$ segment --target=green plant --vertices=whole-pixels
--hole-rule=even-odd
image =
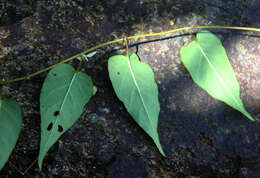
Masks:
[[[89,101],[94,92],[94,87],[90,77],[79,71],[82,63],[88,57],[94,55],[96,49],[112,44],[124,41],[126,48],[126,54],[113,56],[109,58],[108,65],[109,76],[116,94],[124,104],[127,110],[135,120],[153,140],[162,155],[165,156],[157,132],[157,126],[160,107],[158,99],[158,88],[154,79],[154,75],[152,70],[148,64],[141,62],[136,54],[128,54],[128,40],[136,38],[140,38],[148,36],[154,36],[186,30],[197,29],[228,29],[260,31],[260,29],[241,27],[203,26],[187,27],[158,33],[139,35],[112,41],[98,45],[47,68],[32,74],[12,80],[4,81],[0,82],[1,85],[18,81],[28,79],[45,71],[52,69],[48,74],[44,82],[41,92],[40,100],[41,126],[41,140],[38,164],[41,169],[43,160],[50,147],[59,139],[59,137],[73,125],[82,113],[84,105]],[[196,36],[195,40],[181,48],[181,59],[184,65],[189,72],[194,82],[209,93],[213,97],[224,102],[233,108],[241,112],[249,119],[253,121],[253,117],[246,111],[240,98],[240,88],[221,42],[215,35],[208,31],[201,31]],[[22,120],[20,107],[13,101],[0,98],[0,147],[5,149],[0,150],[0,170],[2,169],[13,149],[19,136]],[[81,60],[77,70],[65,63],[76,58]]]

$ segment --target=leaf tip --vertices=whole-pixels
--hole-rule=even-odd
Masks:
[[[39,157],[38,161],[38,165],[40,169],[41,172],[42,170],[42,160],[43,162],[42,158]]]

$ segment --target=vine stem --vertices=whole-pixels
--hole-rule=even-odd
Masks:
[[[10,160],[8,162],[11,167],[12,167],[22,175],[24,176],[35,164],[38,159],[38,157],[36,157],[34,161],[26,168],[24,172],[23,172],[16,167]]]
[[[80,59],[80,61],[76,70],[76,72],[80,72],[79,71],[83,63],[83,59]]]
[[[126,48],[126,56],[127,60],[129,60],[129,56],[128,47],[128,38],[126,37],[124,37],[124,41]]]
[[[63,63],[69,62],[70,61],[76,58],[95,50],[106,46],[120,42],[122,42],[125,38],[119,38],[121,39],[118,39],[100,44],[90,48],[82,52],[77,54],[58,63],[50,66],[44,69],[28,75],[23,77],[16,78],[11,80],[3,81],[0,82],[0,85],[16,82],[18,81],[31,79],[33,77],[39,74],[47,71]],[[222,26],[193,26],[191,27],[186,27],[170,30],[156,33],[148,34],[137,35],[128,37],[126,39],[128,40],[133,39],[148,37],[165,35],[166,34],[173,33],[181,31],[196,29],[227,29],[236,30],[253,31],[260,32],[260,29],[256,28],[246,27],[242,27]]]

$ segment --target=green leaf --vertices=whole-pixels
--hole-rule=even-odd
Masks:
[[[0,100],[0,170],[3,168],[14,148],[18,139],[21,130],[22,124],[22,113],[20,108],[18,104],[11,100],[7,99],[8,100]]]
[[[93,93],[93,84],[89,76],[81,72],[75,71],[73,67],[67,64],[61,64],[55,68],[50,71],[47,76],[43,85],[40,97],[40,101],[41,125],[41,138],[39,158],[38,163],[40,168],[42,167],[42,163],[45,155],[53,144],[57,141],[60,136],[73,125],[83,112],[84,105],[88,102],[91,97]]]
[[[250,114],[246,110],[240,98],[240,88],[239,84],[236,79],[235,74],[229,61],[224,48],[222,45],[220,40],[213,34],[208,31],[202,31],[196,35],[196,39],[187,46],[182,47],[180,52],[182,61],[185,67],[186,67],[195,83],[208,92],[212,96],[217,99],[224,102],[233,108],[241,112],[248,118],[253,121],[254,120]]]
[[[160,143],[157,131],[158,118],[160,109],[158,98],[158,88],[156,84],[154,79],[154,75],[152,69],[146,63],[140,62],[136,54],[131,54],[128,60],[124,55],[118,55],[110,57],[108,62],[108,66],[109,76],[112,83],[114,89],[118,97],[124,104],[127,110],[135,120],[146,132],[153,140],[158,148],[162,155],[165,156],[162,148]]]

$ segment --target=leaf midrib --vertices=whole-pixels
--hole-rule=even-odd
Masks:
[[[72,78],[69,86],[65,96],[63,100],[62,104],[59,110],[60,112],[61,115],[61,111],[63,107],[68,95],[70,91],[70,89],[72,85],[72,83],[73,83],[76,76],[76,74],[75,72]],[[53,136],[54,130],[55,129],[52,129],[52,130],[50,134],[46,143],[47,146],[49,142],[51,137]],[[57,118],[54,123],[53,126],[53,127],[54,128],[58,121],[58,118]]]
[[[132,67],[130,63],[130,60],[128,60],[128,67],[129,67],[132,78],[137,89],[139,95],[141,99],[143,105],[145,109],[145,111],[147,115],[150,122],[151,126],[153,125],[152,122],[152,121],[149,114],[148,109],[147,109],[143,98],[141,94],[141,92],[136,80],[135,76],[133,72]]]
[[[239,103],[234,96],[223,80],[216,70],[215,69],[213,65],[211,63],[208,57],[204,52],[199,43],[196,43],[198,46],[202,54],[205,58],[210,67],[214,72],[216,75],[218,79],[222,84],[223,85],[225,90],[229,93],[229,96],[230,94],[232,98],[235,102],[239,108],[241,108]]]

